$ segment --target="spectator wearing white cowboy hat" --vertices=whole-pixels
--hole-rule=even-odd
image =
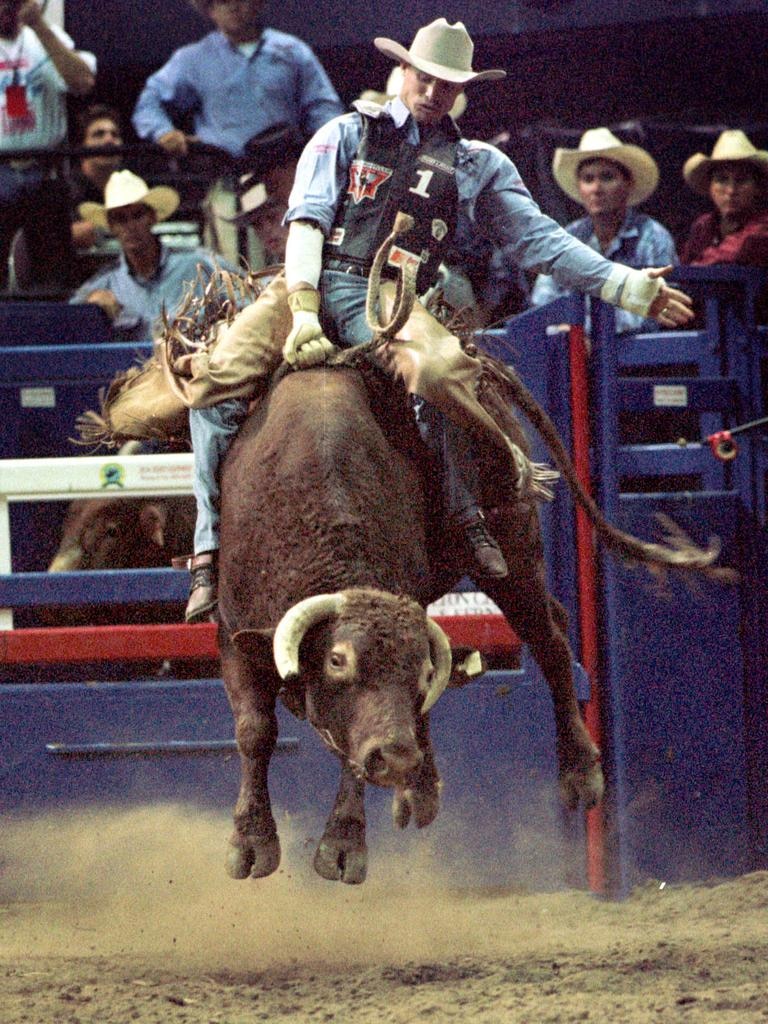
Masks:
[[[175,189],[165,186],[150,187],[130,170],[118,170],[111,175],[105,187],[104,203],[86,202],[79,206],[79,215],[97,227],[110,231],[120,243],[121,255],[114,265],[89,278],[68,300],[73,304],[91,302],[102,307],[111,321],[119,340],[151,340],[154,325],[164,308],[172,313],[183,296],[187,285],[197,279],[199,267],[211,271],[218,265],[236,269],[205,249],[169,250],[153,232],[154,225],[171,217],[179,205],[180,197]]]
[[[417,32],[409,49],[389,38],[375,38],[374,45],[403,68],[403,80],[398,96],[381,105],[355,101],[353,111],[334,118],[316,132],[300,156],[286,220],[290,224],[285,261],[285,279],[294,323],[281,351],[287,362],[300,368],[324,362],[336,346],[353,347],[372,337],[365,317],[368,276],[376,250],[391,231],[397,209],[412,215],[414,224],[396,256],[418,270],[417,294],[431,285],[446,247],[471,247],[479,236],[508,251],[521,267],[551,272],[563,283],[660,318],[668,326],[689,320],[690,298],[662,282],[664,270],[642,271],[610,263],[541,213],[508,157],[488,143],[465,140],[449,114],[460,93],[471,83],[505,78],[503,69],[474,70],[474,45],[464,25],[439,18]],[[387,352],[393,371],[412,394],[423,400],[419,420],[437,454],[446,514],[446,528],[474,559],[480,578],[506,576],[505,560],[484,522],[477,500],[477,468],[463,428],[468,427],[499,448],[499,472],[518,480],[508,437],[477,401],[481,365],[416,302],[411,317]],[[211,562],[218,546],[215,482],[226,445],[221,442],[223,420],[238,429],[232,403],[238,400],[244,417],[248,401],[240,399],[190,411],[196,483],[207,480],[212,501],[199,502],[194,552]],[[215,592],[200,563],[205,608],[215,601]],[[194,575],[188,617],[197,617]]]
[[[768,267],[768,152],[756,148],[743,131],[731,129],[722,132],[715,143],[710,158],[697,152],[684,163],[683,178],[694,191],[711,199],[715,209],[695,219],[682,253],[682,263],[696,265],[706,265],[730,263]]]
[[[567,195],[585,208],[587,215],[567,224],[565,230],[607,258],[634,268],[654,266],[677,265],[678,259],[674,241],[669,231],[653,218],[637,210],[636,206],[648,199],[657,187],[659,174],[656,162],[647,151],[636,145],[623,143],[608,128],[600,127],[584,131],[577,149],[557,148],[553,157],[552,170],[556,182]],[[541,306],[570,292],[549,275],[540,274],[535,281],[530,300],[531,306]],[[616,330],[619,334],[654,328],[653,322],[635,313],[620,309],[616,310]]]

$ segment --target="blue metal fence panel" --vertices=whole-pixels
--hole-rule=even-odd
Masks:
[[[100,307],[92,303],[73,305],[59,302],[37,301],[1,301],[0,306],[0,346],[95,344],[110,343],[113,339],[113,331],[108,317]]]
[[[239,780],[239,760],[231,745],[234,723],[219,680],[166,681],[4,686],[0,695],[0,733],[7,737],[0,751],[0,807],[5,814],[38,814],[50,809],[128,805],[174,801],[233,811]],[[524,885],[539,889],[561,887],[584,878],[583,840],[577,816],[564,821],[557,799],[554,726],[549,694],[541,679],[522,672],[491,673],[484,682],[445,694],[430,716],[437,760],[444,784],[441,814],[430,829],[395,836],[396,849],[407,850],[424,842],[439,853],[438,864],[459,886]],[[334,798],[339,766],[310,728],[280,708],[280,743],[270,769],[270,787],[278,823],[287,812],[298,830],[298,846],[289,856],[308,862]],[[370,789],[367,797],[371,855],[391,839],[391,792]]]

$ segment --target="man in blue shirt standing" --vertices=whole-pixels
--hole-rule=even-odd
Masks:
[[[236,160],[240,169],[247,171],[248,142],[278,125],[296,128],[305,139],[344,109],[328,75],[309,46],[298,38],[262,25],[263,0],[189,0],[196,9],[212,21],[216,29],[198,41],[175,51],[165,65],[149,77],[136,103],[132,122],[139,137],[158,143],[169,155],[194,161],[194,170],[217,183],[205,201],[213,222],[210,243],[234,259],[237,255],[237,237],[227,221],[235,213],[231,160]],[[190,152],[190,143],[204,143],[209,152]],[[191,135],[179,124],[191,118]]]
[[[392,229],[395,213],[401,209],[413,217],[416,225],[392,259],[417,264],[419,294],[433,282],[446,243],[471,246],[478,234],[509,250],[521,268],[548,271],[565,284],[645,315],[650,314],[670,328],[691,318],[691,299],[663,282],[664,269],[637,270],[609,262],[541,213],[511,161],[491,144],[463,139],[449,113],[458,95],[470,82],[504,77],[504,70],[475,71],[472,67],[473,44],[463,24],[439,19],[418,31],[409,50],[385,37],[374,40],[378,49],[401,64],[404,73],[400,95],[382,106],[357,101],[355,111],[336,118],[317,131],[300,158],[286,219],[290,224],[285,260],[285,280],[293,323],[282,350],[283,358],[300,368],[323,362],[335,346],[355,346],[371,338],[365,315],[368,276],[376,250]],[[482,366],[416,302],[411,318],[387,349],[394,370],[411,393],[424,401],[419,418],[426,420],[442,456],[443,488],[449,524],[461,531],[482,575],[502,577],[508,572],[501,552],[485,527],[476,498],[476,473],[464,426],[494,439],[512,468],[513,446],[479,403],[476,391]],[[247,408],[246,400],[234,399],[190,411],[198,510],[188,622],[207,615],[216,602],[215,556],[218,545],[217,488],[218,463]]]
[[[216,28],[202,39],[175,51],[165,65],[149,77],[135,105],[133,123],[139,137],[156,142],[172,156],[186,156],[191,139],[217,147],[233,157],[243,157],[250,139],[281,123],[299,128],[306,138],[344,109],[323,67],[308,45],[296,37],[262,26],[263,0],[190,0],[195,8],[210,18]],[[195,132],[190,136],[175,124],[174,118],[190,114]]]
[[[663,225],[635,208],[653,194],[658,182],[658,167],[651,155],[639,146],[622,143],[609,129],[601,127],[584,132],[577,149],[558,148],[554,154],[552,168],[555,180],[565,193],[584,207],[587,215],[566,225],[567,231],[609,259],[634,267],[677,265],[678,259],[673,238]],[[558,283],[550,275],[542,274],[537,277],[530,299],[531,305],[540,306],[568,293],[569,289]],[[619,308],[616,313],[616,333],[621,334],[656,328],[653,321]]]

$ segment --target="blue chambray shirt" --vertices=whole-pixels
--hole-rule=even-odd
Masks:
[[[679,262],[673,238],[667,229],[657,221],[633,208],[629,208],[621,228],[604,253],[606,257],[634,268],[657,267],[671,264],[676,266]],[[530,305],[538,307],[569,293],[568,289],[557,283],[550,275],[540,275],[536,280],[530,296]],[[616,309],[616,334],[659,329],[655,321],[621,309]],[[595,250],[600,252],[600,244],[594,231],[592,219],[586,216],[567,225],[564,229]]]
[[[504,248],[521,268],[553,274],[564,286],[597,295],[612,270],[612,263],[579,241],[542,212],[529,193],[512,161],[492,145],[480,141],[461,139],[456,158],[456,178],[459,197],[459,205],[455,247],[460,250],[471,247],[478,235],[487,237],[495,247]],[[347,113],[323,126],[308,143],[299,161],[285,221],[304,219],[316,222],[327,238],[348,184],[348,169],[356,153],[361,135],[361,119],[357,113]],[[399,97],[387,102],[383,109],[399,128],[408,122],[407,139],[412,145],[419,142],[419,128]]]
[[[230,43],[223,33],[215,31],[196,42],[176,50],[164,66],[148,78],[135,106],[133,124],[139,137],[154,141],[175,127],[170,111],[193,115],[194,134],[203,142],[224,149],[234,157],[243,156],[245,143],[254,136],[279,123],[290,123],[308,136],[344,109],[328,76],[310,47],[297,37],[265,27],[253,54],[248,55]]]
[[[211,272],[216,266],[235,272],[237,268],[223,257],[215,256],[203,248],[176,250],[170,249],[161,243],[161,255],[157,271],[152,278],[143,278],[133,274],[123,253],[116,263],[88,279],[69,299],[70,304],[84,303],[92,292],[101,289],[111,290],[124,308],[112,325],[120,341],[147,341],[152,339],[154,327],[164,307],[169,315],[175,311],[190,284],[198,278],[198,265]]]

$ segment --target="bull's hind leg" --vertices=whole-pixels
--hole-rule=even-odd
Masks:
[[[279,865],[281,852],[268,791],[268,768],[278,734],[274,692],[270,686],[259,685],[259,674],[250,660],[226,639],[221,640],[222,674],[235,721],[235,734],[241,761],[241,784],[234,815],[234,830],[230,839],[226,865],[228,872],[232,878],[263,877],[273,873]]]
[[[599,804],[604,786],[599,753],[586,728],[577,701],[572,669],[572,654],[567,637],[567,616],[562,606],[547,593],[544,581],[544,567],[532,559],[521,574],[520,551],[509,560],[517,563],[509,579],[484,585],[484,589],[500,608],[521,640],[528,645],[548,684],[552,697],[556,730],[559,786],[562,801],[568,808],[575,808],[580,800],[587,809]],[[505,555],[510,549],[504,544]]]
[[[357,777],[347,762],[343,760],[339,788],[332,812],[327,822],[314,857],[314,867],[318,874],[331,881],[339,880],[348,884],[359,884],[366,880],[367,868],[367,849],[365,839],[366,826],[364,800],[364,781]]]

